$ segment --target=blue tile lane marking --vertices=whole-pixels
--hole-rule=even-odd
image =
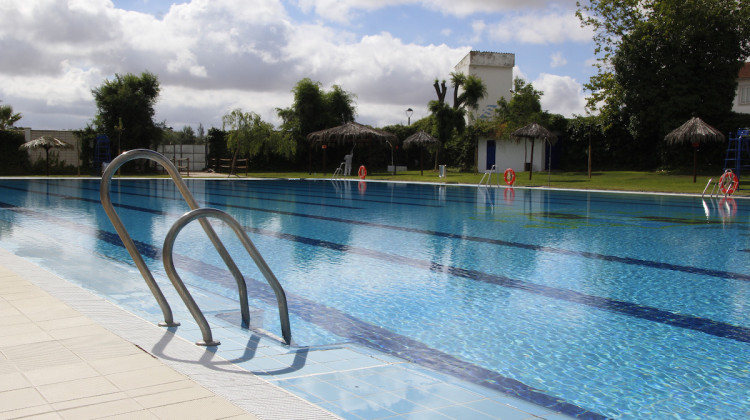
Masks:
[[[628,205],[647,206],[653,206],[657,205],[653,201],[641,200],[630,197],[628,201],[621,200],[619,194],[612,194],[605,198],[593,197],[586,199],[592,203],[627,203]],[[319,184],[324,185],[331,181],[321,180],[304,180],[305,183],[314,184],[315,190],[300,185],[294,184],[289,188],[295,192],[302,191],[307,192],[314,191],[317,193],[311,194],[301,193],[302,195],[312,197],[321,197],[321,193],[328,193],[331,189],[321,188]],[[420,201],[437,201],[433,193],[417,192],[411,189],[409,193],[388,195],[377,193],[368,192],[367,196],[378,196],[388,198],[395,197],[409,199],[419,198]],[[437,187],[443,187],[450,192],[450,197],[456,197],[459,199],[449,198],[441,199],[441,201],[449,202],[475,204],[475,197],[470,195],[465,195],[447,188],[454,188],[454,186],[446,185]],[[250,192],[260,190],[264,190],[270,192],[275,190],[273,186],[259,185],[267,182],[254,180],[243,183],[246,187],[243,191]],[[580,203],[580,200],[562,197],[563,192],[553,191],[544,191],[550,194],[556,195],[552,200],[556,203]],[[659,203],[659,206],[665,207],[684,208],[693,208],[689,205],[675,204],[665,204]],[[198,180],[191,179],[192,182],[214,182],[209,180]],[[356,201],[360,201],[361,197],[352,195],[352,200]],[[382,203],[391,203],[391,201],[386,201],[364,200],[368,201]],[[221,190],[225,190],[230,187],[221,186],[217,189]],[[340,198],[329,194],[325,198]],[[400,192],[400,189],[394,189],[393,192]]]
[[[634,258],[610,255],[530,244],[458,234],[370,222],[326,216],[315,215],[231,204],[197,200],[201,204],[213,206],[270,213],[340,223],[428,235],[446,238],[494,245],[569,256],[586,258],[611,262],[686,273],[735,280],[750,281],[750,275],[740,273],[674,264]],[[167,200],[183,201],[179,198],[132,193],[123,193],[121,194],[143,197],[159,198]],[[99,202],[95,200],[62,195],[58,195],[65,198]],[[15,189],[28,192],[27,190],[16,188],[0,186],[0,188]],[[119,207],[137,210],[137,208],[125,205]],[[157,212],[154,210],[144,209],[144,211]],[[33,193],[46,194],[43,192],[35,192]]]

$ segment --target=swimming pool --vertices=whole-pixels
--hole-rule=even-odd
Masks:
[[[746,418],[750,412],[750,276],[746,262],[750,240],[745,202],[721,202],[697,198],[527,189],[512,190],[459,186],[313,181],[188,180],[188,185],[201,205],[223,209],[241,222],[287,291],[294,343],[313,346],[351,342],[367,346],[449,375],[583,417],[644,418]],[[0,180],[0,246],[50,267],[54,271],[127,307],[156,315],[160,313],[98,202],[99,180]],[[170,180],[114,180],[111,200],[160,283],[166,278],[159,257],[165,233],[187,208]],[[199,296],[206,313],[229,313],[239,309],[225,303],[236,298],[236,285],[196,223],[181,232],[175,247],[180,275]],[[279,335],[273,296],[254,265],[239,263],[249,282],[250,305],[263,311],[263,327]],[[122,268],[118,282],[100,281],[102,266]],[[240,248],[228,228],[216,227],[230,249]],[[234,253],[237,263],[248,259]]]

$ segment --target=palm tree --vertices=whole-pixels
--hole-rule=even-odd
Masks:
[[[435,79],[433,86],[439,99],[430,101],[428,106],[434,117],[435,123],[435,129],[440,145],[444,144],[448,140],[454,129],[461,132],[465,129],[465,120],[466,108],[476,109],[480,100],[486,96],[487,92],[487,88],[483,81],[479,77],[472,75],[467,76],[462,73],[453,72],[451,75],[451,85],[454,89],[453,94],[453,106],[449,107],[445,102],[445,98],[447,89],[445,81],[439,84]],[[435,169],[437,169],[439,150],[436,154]],[[463,90],[459,95],[459,89]]]
[[[0,130],[6,130],[12,127],[16,122],[22,118],[22,115],[19,113],[13,113],[13,108],[9,105],[0,105]]]

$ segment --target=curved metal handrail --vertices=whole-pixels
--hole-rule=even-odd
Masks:
[[[283,289],[274,274],[237,220],[227,213],[217,209],[209,208],[201,208],[190,211],[179,218],[170,229],[165,238],[162,252],[164,267],[167,274],[178,293],[198,324],[202,333],[203,339],[196,344],[209,346],[221,344],[213,339],[209,324],[176,271],[172,254],[174,243],[178,234],[187,224],[196,219],[204,219],[210,217],[218,218],[231,227],[272,288],[276,296],[283,338],[287,345],[291,344],[291,335],[286,296]]]
[[[123,153],[114,159],[107,167],[102,175],[102,181],[100,185],[100,197],[102,205],[107,215],[158,303],[164,315],[164,322],[159,323],[160,326],[175,326],[180,324],[174,321],[171,309],[167,301],[130,236],[124,226],[111,201],[110,194],[110,186],[113,175],[123,164],[136,159],[148,159],[159,163],[168,173],[177,187],[190,208],[194,210],[198,208],[198,204],[182,179],[177,169],[171,161],[161,154],[148,149],[136,149]],[[238,286],[242,320],[249,325],[249,313],[247,291],[243,276],[208,221],[201,219],[200,223],[216,249],[233,275]]]

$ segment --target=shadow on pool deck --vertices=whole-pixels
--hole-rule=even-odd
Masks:
[[[117,307],[5,251],[0,249],[0,399],[0,417],[94,418],[116,416],[147,418],[255,419],[259,418],[337,418],[330,413],[222,359],[209,350],[196,346]]]

